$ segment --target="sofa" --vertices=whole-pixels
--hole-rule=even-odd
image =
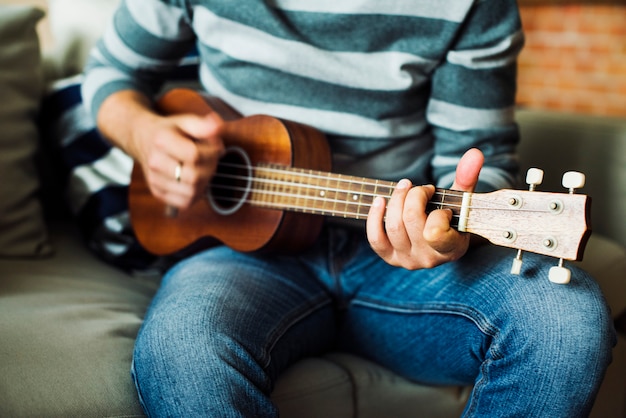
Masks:
[[[129,372],[134,340],[144,313],[160,281],[158,262],[142,269],[119,264],[108,254],[94,243],[94,230],[85,231],[86,217],[68,201],[67,168],[58,147],[45,143],[52,136],[43,121],[51,109],[44,106],[53,86],[66,85],[79,72],[87,52],[99,34],[116,0],[97,0],[84,5],[73,0],[49,0],[47,18],[39,7],[0,5],[0,237],[0,417],[128,417],[143,416]],[[522,135],[520,154],[522,167],[542,167],[547,175],[542,190],[561,190],[560,175],[567,170],[578,170],[587,174],[587,184],[582,191],[593,198],[592,217],[593,232],[580,265],[596,277],[604,292],[619,330],[619,340],[591,416],[597,418],[626,418],[626,220],[626,119],[569,114],[520,108],[517,115]],[[434,387],[415,384],[367,360],[344,353],[336,352],[300,361],[287,370],[279,380],[272,395],[283,417],[459,417],[472,388],[468,387]],[[45,19],[55,38],[54,45],[41,39],[41,19]],[[123,160],[113,171],[115,176],[128,167]]]

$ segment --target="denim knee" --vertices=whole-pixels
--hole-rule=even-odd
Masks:
[[[269,399],[271,384],[265,372],[244,346],[229,335],[216,329],[213,322],[209,321],[202,326],[190,326],[203,321],[194,320],[187,314],[182,317],[174,315],[153,317],[142,328],[135,345],[132,372],[143,408],[149,415],[198,417],[211,416],[237,417],[244,416],[272,417],[276,415],[275,407]],[[255,402],[241,402],[242,399],[255,399]]]
[[[550,283],[547,278],[549,267],[542,262],[525,276],[520,276],[520,287],[515,293],[517,300],[507,307],[507,322],[500,329],[502,334],[495,340],[500,342],[499,348],[507,346],[507,350],[516,350],[503,355],[520,356],[520,361],[526,363],[526,370],[535,369],[545,379],[551,380],[552,390],[560,396],[590,398],[591,402],[601,383],[606,369],[610,363],[612,348],[617,341],[609,309],[597,283],[586,272],[572,266],[572,282],[566,286]],[[529,287],[525,281],[536,281]]]
[[[222,416],[227,417],[250,416],[274,416],[276,412],[268,397],[272,384],[258,359],[258,354],[249,349],[253,344],[245,339],[245,332],[231,327],[238,322],[224,319],[238,310],[233,308],[241,303],[225,292],[224,280],[205,280],[218,273],[212,269],[199,272],[199,266],[185,263],[170,272],[164,282],[146,316],[135,343],[132,372],[143,407],[149,415],[178,416]],[[244,399],[255,398],[254,402],[239,402]]]

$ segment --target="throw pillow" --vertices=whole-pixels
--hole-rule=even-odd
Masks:
[[[48,240],[42,209],[37,195],[40,184],[35,163],[35,156],[38,144],[38,135],[35,121],[43,88],[38,37],[36,31],[36,25],[44,14],[41,10],[28,6],[0,5],[0,120],[0,256],[6,257],[23,256],[42,256],[50,254],[52,250]]]

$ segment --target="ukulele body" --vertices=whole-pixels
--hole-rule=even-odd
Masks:
[[[207,191],[206,196],[197,200],[191,207],[185,210],[178,210],[175,216],[168,215],[168,207],[150,194],[141,166],[135,163],[129,189],[129,202],[131,221],[138,240],[145,249],[157,255],[164,255],[190,248],[197,250],[222,243],[238,251],[249,252],[258,250],[297,252],[309,246],[317,238],[324,221],[323,217],[302,213],[256,207],[241,201],[242,196],[234,196],[235,200],[231,204],[216,202],[211,196],[211,187]],[[232,158],[252,169],[260,163],[269,163],[315,170],[329,171],[331,159],[330,149],[323,134],[307,126],[262,115],[256,115],[227,121],[222,136],[227,152],[226,158]],[[213,111],[203,96],[190,90],[176,89],[165,94],[158,102],[159,111],[165,114],[193,113],[203,115]]]

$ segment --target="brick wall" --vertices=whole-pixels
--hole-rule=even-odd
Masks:
[[[567,1],[563,0],[520,0],[522,21],[526,35],[526,45],[519,59],[519,76],[518,103],[524,107],[543,108],[583,113],[626,117],[626,0]]]

